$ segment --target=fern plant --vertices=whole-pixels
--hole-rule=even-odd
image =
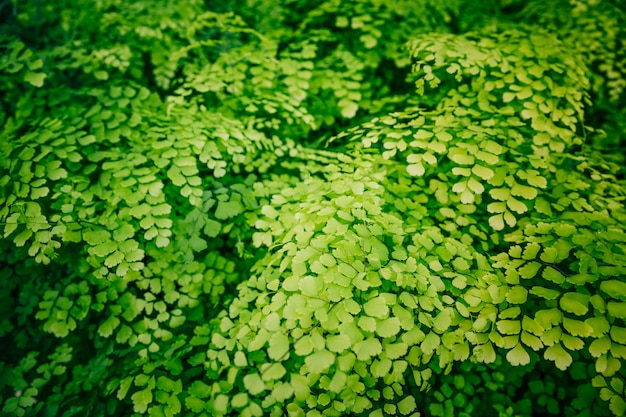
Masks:
[[[97,2],[78,1],[12,3],[0,33],[1,146],[0,169],[0,297],[0,414],[8,416],[390,416],[620,416],[626,413],[623,363],[626,358],[626,221],[623,152],[624,75],[622,71],[625,11],[614,1],[495,2],[490,6],[466,1],[300,0],[227,2],[144,0],[129,5],[113,0]]]

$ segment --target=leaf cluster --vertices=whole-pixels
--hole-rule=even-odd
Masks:
[[[615,1],[494,1],[491,6],[460,0],[241,1],[235,2],[143,0],[134,2],[69,0],[56,2],[11,2],[11,19],[0,26],[0,298],[0,414],[10,416],[372,416],[620,416],[626,414],[626,225],[624,161],[625,10]]]

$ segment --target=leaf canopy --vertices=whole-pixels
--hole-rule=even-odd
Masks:
[[[626,358],[626,194],[624,145],[626,110],[626,10],[615,0],[544,1],[384,0],[177,1],[141,0],[135,2],[64,0],[52,2],[9,2],[0,8],[0,228],[0,336],[3,353],[0,365],[2,416],[228,416],[456,415],[461,416],[620,416],[626,412],[623,362]]]

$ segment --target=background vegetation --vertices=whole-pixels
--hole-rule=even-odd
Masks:
[[[625,414],[626,304],[626,94],[626,9],[620,0],[331,0],[229,1],[15,0],[0,2],[0,299],[0,414],[8,416],[391,416],[604,416]]]

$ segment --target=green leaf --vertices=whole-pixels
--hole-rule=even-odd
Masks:
[[[250,394],[255,395],[259,394],[266,389],[265,384],[261,378],[258,373],[248,374],[248,375],[244,376],[243,380],[245,388]]]
[[[485,167],[479,164],[477,164],[472,167],[472,173],[473,173],[480,178],[486,181],[490,179],[494,176],[494,172],[491,168]]]
[[[196,166],[197,161],[195,157],[193,156],[182,156],[174,159],[173,162],[176,165],[180,167],[185,167]]]
[[[537,190],[534,188],[519,184],[515,184],[511,189],[511,195],[516,196],[522,197],[525,199],[531,200],[535,198],[537,195]]]
[[[199,413],[205,409],[205,407],[206,403],[202,400],[193,396],[190,395],[185,398],[185,404],[188,409],[195,413]]]
[[[543,269],[542,276],[543,278],[556,284],[562,284],[565,280],[565,278],[563,274],[553,267],[548,266]]]
[[[262,324],[264,328],[271,332],[276,332],[280,330],[280,326],[281,320],[280,316],[277,313],[273,312],[266,316]]]
[[[483,185],[473,177],[469,177],[467,184],[468,188],[472,190],[473,192],[477,194],[481,194],[483,193],[485,189]]]
[[[458,271],[467,271],[470,267],[471,265],[464,259],[460,257],[457,257],[452,260],[452,264],[454,268]]]
[[[374,332],[376,329],[376,319],[372,317],[365,316],[361,316],[358,320],[358,325],[359,327],[367,332]]]
[[[600,290],[612,297],[619,300],[626,301],[626,283],[621,281],[615,280],[608,280],[600,282]]]
[[[268,340],[270,334],[266,331],[262,330],[250,341],[247,347],[248,350],[252,352],[261,349],[265,344]]]
[[[624,391],[624,381],[620,378],[616,377],[612,377],[610,381],[610,385],[613,390],[618,393],[623,393]]]
[[[400,329],[400,320],[396,317],[391,317],[384,320],[379,321],[376,326],[376,332],[380,337],[386,338],[395,336],[399,333]]]
[[[210,386],[201,381],[195,381],[189,386],[188,391],[190,394],[196,397],[201,398],[205,398],[209,397],[211,393],[211,389]]]
[[[519,214],[522,214],[528,211],[528,207],[522,202],[512,197],[509,197],[509,198],[506,202],[510,210],[515,212]]]
[[[474,354],[477,360],[484,363],[491,363],[495,362],[496,358],[496,354],[492,344],[488,342],[484,344],[479,345],[474,348]]]
[[[451,314],[449,309],[443,309],[433,320],[433,329],[441,333],[446,332],[450,326],[451,322]]]
[[[90,252],[97,256],[104,257],[116,251],[119,246],[116,242],[110,240],[91,248]]]
[[[498,231],[503,230],[505,225],[504,222],[503,215],[501,214],[496,214],[498,215],[491,216],[488,221],[490,226],[495,230]]]
[[[264,381],[269,381],[276,380],[281,378],[287,372],[284,366],[278,362],[268,363],[261,366],[261,375]]]
[[[501,320],[496,323],[498,331],[503,334],[511,335],[515,334],[519,334],[521,330],[521,322],[518,320]]]
[[[434,351],[440,344],[441,339],[436,333],[430,332],[424,339],[421,344],[422,351],[427,355],[432,354]]]
[[[522,255],[522,259],[529,260],[535,260],[537,256],[537,255],[541,249],[541,246],[537,243],[534,242],[529,244],[525,247]]]
[[[519,317],[519,316],[521,312],[521,308],[516,306],[514,306],[501,311],[499,315],[500,319],[510,319]]]
[[[527,332],[523,331],[522,331],[520,340],[526,345],[530,347],[535,351],[538,351],[544,347],[544,345],[539,338]]]
[[[91,231],[83,232],[83,239],[90,245],[94,246],[102,243],[110,239],[111,235],[109,231],[103,230],[97,230]]]
[[[561,337],[561,341],[564,346],[568,349],[573,351],[580,350],[585,346],[584,342],[581,338],[569,335],[570,334],[562,334]]]
[[[228,410],[229,397],[225,395],[218,395],[215,399],[214,403],[214,407],[213,405],[215,411],[221,414],[226,414]]]
[[[316,374],[320,374],[326,372],[335,362],[335,355],[327,350],[320,350],[310,355],[305,358],[305,363],[307,366],[310,373]],[[356,346],[355,351],[356,353]]]
[[[354,197],[349,195],[344,195],[346,196],[341,196],[335,199],[334,202],[335,205],[340,208],[351,208],[354,202]]]
[[[217,206],[215,213],[215,217],[218,219],[223,220],[236,216],[242,212],[243,208],[240,202],[236,200],[230,201],[220,201]]]
[[[593,333],[593,329],[590,325],[583,321],[571,319],[564,317],[562,321],[563,328],[570,334],[573,336],[577,336],[588,337]]]
[[[267,351],[270,358],[276,361],[284,360],[288,354],[290,345],[288,336],[282,333],[275,333],[269,340],[269,346]]]
[[[306,276],[301,278],[298,284],[298,288],[305,296],[314,297],[318,296],[321,289],[321,285],[318,286],[318,280],[312,276]]]
[[[211,219],[206,219],[205,221],[205,225],[203,230],[206,235],[210,237],[217,237],[221,230],[221,223]]]
[[[557,249],[550,247],[546,247],[548,248],[544,248],[544,250],[540,257],[541,260],[546,263],[554,263],[557,257],[558,253]]]
[[[338,393],[342,391],[345,387],[347,382],[347,376],[344,372],[338,371],[336,371],[329,385],[329,390],[332,392]]]
[[[424,166],[420,163],[416,163],[418,164],[410,164],[406,166],[406,170],[409,175],[414,176],[420,176],[424,175],[425,171],[425,170]]]
[[[385,353],[388,358],[393,360],[399,358],[407,354],[408,347],[406,343],[401,342],[399,343],[387,344],[384,348]]]
[[[610,331],[610,335],[613,340],[623,345],[626,345],[626,328],[619,327],[615,325],[612,325]]]
[[[122,242],[126,241],[131,238],[135,236],[135,230],[132,225],[127,223],[122,223],[113,233],[113,237],[116,242]]]
[[[526,351],[521,344],[517,344],[514,348],[507,352],[506,357],[507,361],[514,366],[522,366],[530,364],[530,355]]]
[[[576,227],[570,224],[568,224],[562,223],[564,224],[560,224],[556,225],[554,229],[557,234],[558,235],[564,237],[570,236],[576,232]]]
[[[358,104],[353,101],[343,98],[338,103],[339,109],[340,107],[341,115],[345,118],[351,118],[355,117],[357,112],[359,108]]]
[[[170,392],[174,391],[176,384],[173,380],[164,376],[161,376],[157,378],[156,382],[156,386],[157,388],[166,392]]]
[[[562,320],[563,314],[561,311],[555,308],[550,309],[545,309],[537,311],[535,315],[535,320],[545,329],[549,329],[554,326],[560,324]]]
[[[44,197],[48,195],[50,191],[48,187],[41,187],[37,188],[31,187],[31,199],[35,200]]]
[[[548,347],[544,353],[544,358],[548,360],[554,361],[557,368],[563,371],[567,369],[571,364],[573,360],[571,355],[558,343]]]
[[[594,317],[586,318],[585,322],[591,326],[594,331],[593,337],[599,337],[603,336],[608,333],[611,327],[606,317],[604,316],[598,316]]]
[[[171,394],[168,399],[166,404],[167,410],[171,412],[173,416],[181,412],[182,406],[179,399],[177,394]]]
[[[525,315],[524,316],[522,320],[522,327],[523,329],[536,335],[540,335],[543,333],[544,329],[538,322],[531,318]]]
[[[502,95],[502,99],[504,103],[508,103],[516,99],[516,94],[512,92],[506,92]]]
[[[135,392],[131,397],[134,405],[133,410],[138,413],[145,413],[148,407],[152,402],[153,398],[152,389],[147,387],[146,389]]]
[[[114,267],[121,263],[124,259],[124,255],[121,251],[116,251],[108,257],[107,258],[104,262],[105,265],[110,268]]]
[[[568,292],[563,295],[559,301],[559,305],[563,311],[567,312],[581,316],[586,314],[588,311],[589,295],[583,294],[576,292]]]
[[[404,415],[407,415],[413,412],[416,408],[416,402],[415,398],[411,395],[409,395],[399,402],[398,401],[397,407],[399,412]]]
[[[495,200],[504,201],[508,200],[510,196],[510,190],[507,188],[494,188],[489,191],[490,194]]]
[[[23,80],[38,88],[43,87],[45,78],[47,77],[47,73],[37,73],[32,71],[28,71],[25,75]]]
[[[600,390],[599,396],[602,400],[606,401],[609,401],[615,394],[611,389],[607,388],[603,388],[601,389]]]
[[[343,275],[349,278],[353,278],[357,276],[357,271],[351,266],[345,263],[342,263],[338,265],[338,271]]]
[[[112,336],[113,332],[119,325],[121,321],[114,315],[110,315],[98,328],[98,334],[101,336],[106,338]]]
[[[24,229],[17,235],[13,238],[15,245],[19,247],[23,247],[30,238],[32,237],[33,233],[31,229]]]
[[[377,378],[381,378],[387,376],[392,366],[392,361],[387,358],[383,358],[379,360],[374,360],[371,365],[370,368],[371,375]]]
[[[381,296],[377,296],[364,304],[363,308],[366,314],[372,317],[384,318],[388,315],[389,311],[385,298]]]
[[[359,360],[364,361],[369,361],[371,357],[378,355],[382,352],[382,346],[377,338],[367,338],[357,343],[354,347],[354,352]]]
[[[529,262],[527,262],[524,266],[519,269],[519,273],[522,278],[529,279],[535,277],[537,274],[542,265],[539,262],[533,261]],[[545,269],[549,269],[551,268],[547,268]]]
[[[532,176],[528,176],[527,180],[528,184],[532,186],[541,188],[543,189],[547,187],[547,180],[543,177],[530,175]]]
[[[605,354],[610,350],[612,343],[608,335],[600,338],[593,341],[589,346],[589,352],[593,357],[597,358]]]
[[[615,318],[626,319],[626,303],[616,302],[608,302],[607,305],[608,313]]]
[[[528,290],[524,287],[518,285],[513,287],[506,293],[506,298],[509,303],[516,304],[524,304],[527,300],[528,294]]]
[[[610,401],[609,407],[615,416],[623,416],[626,412],[626,402],[621,394],[617,395],[616,395],[611,398]]]
[[[172,207],[168,204],[162,204],[155,206],[151,207],[151,214],[154,216],[161,216],[165,215],[170,214],[171,210]]]
[[[452,161],[460,165],[472,165],[475,163],[475,159],[473,155],[470,155],[466,153],[458,151],[454,151],[454,149],[458,149],[459,148],[454,148],[450,150],[449,157]]]
[[[37,60],[29,61],[27,64],[29,69],[34,70],[35,70],[39,69],[43,67],[43,60],[41,59],[35,59]]]
[[[295,342],[294,346],[295,354],[301,356],[305,356],[309,355],[312,351],[314,347],[313,344],[312,339],[309,335],[304,335]]]
[[[119,400],[123,400],[125,398],[134,378],[134,377],[130,376],[132,377],[127,377],[123,379],[120,383],[119,389],[118,389],[117,393],[117,397]]]
[[[428,139],[435,135],[430,131],[419,129],[413,136],[414,138],[419,139]]]
[[[344,351],[350,347],[351,342],[348,336],[342,334],[338,334],[340,335],[331,336],[326,339],[326,346],[331,352],[340,353]]]

